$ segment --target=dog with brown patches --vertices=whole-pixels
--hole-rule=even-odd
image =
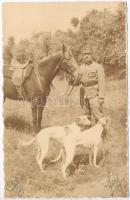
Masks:
[[[26,146],[30,145],[35,142],[37,146],[37,154],[36,159],[39,166],[42,172],[45,172],[45,170],[43,170],[42,163],[46,156],[48,151],[50,139],[53,139],[59,142],[65,150],[66,154],[66,161],[64,162],[67,162],[65,166],[63,165],[62,169],[64,178],[66,177],[65,172],[68,165],[70,164],[69,161],[70,160],[72,161],[73,156],[71,156],[71,145],[73,146],[72,142],[73,142],[75,133],[76,135],[79,134],[80,136],[80,133],[83,127],[87,128],[91,126],[91,121],[88,120],[87,116],[83,115],[85,116],[79,116],[75,121],[75,122],[69,125],[63,126],[55,126],[46,128],[41,130],[35,137],[30,140],[32,141],[24,141],[20,142],[20,146]],[[69,149],[69,154],[68,152]],[[73,155],[73,152],[72,153]]]
[[[66,159],[64,164],[62,167],[63,175],[65,179],[66,175],[66,170],[69,165],[73,160],[75,154],[76,148],[78,145],[82,145],[81,146],[89,149],[89,161],[90,165],[93,165],[98,168],[99,167],[97,164],[97,157],[98,149],[101,143],[101,142],[105,139],[103,138],[107,136],[103,134],[106,134],[105,129],[106,126],[110,120],[110,118],[108,117],[100,117],[96,125],[90,128],[83,131],[80,131],[80,135],[79,132],[75,132],[75,134],[67,136],[64,145],[65,152],[66,154]],[[55,162],[59,160],[62,156],[64,151],[63,152],[63,148],[61,148],[60,152],[57,158],[51,161],[51,162]]]

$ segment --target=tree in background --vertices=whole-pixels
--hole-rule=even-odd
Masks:
[[[76,29],[76,32],[79,24],[79,19],[77,17],[73,17],[71,20],[71,22],[72,26]]]
[[[11,60],[13,57],[13,56],[15,49],[15,38],[12,36],[10,36],[8,40],[7,45],[6,44],[3,48],[3,59],[5,64],[10,64]]]
[[[37,61],[42,58],[49,55],[51,46],[51,32],[40,32],[36,33],[33,33],[33,34],[30,40],[30,45],[29,50],[33,55],[35,60],[37,60]]]
[[[125,15],[125,5],[124,3],[120,3],[116,12],[114,14],[112,11],[105,9],[103,11],[99,11],[95,9],[94,9],[90,12],[88,12],[84,18],[79,22],[79,29],[76,38],[75,48],[77,52],[77,55],[79,63],[82,62],[82,55],[80,50],[85,46],[91,46],[93,52],[94,58],[97,62],[105,64],[103,65],[105,66],[109,66],[109,69],[116,70],[121,68],[125,68],[126,64],[125,57],[126,59],[126,51],[125,53],[126,45],[126,33],[125,28],[126,30]]]
[[[12,36],[10,36],[8,40],[8,47],[9,47],[11,51],[13,51],[15,44],[15,38]]]
[[[124,68],[125,70],[126,62],[126,20],[125,16],[126,6],[124,3],[119,3],[118,9],[114,13],[110,10],[105,9],[101,11],[94,9],[86,13],[86,14],[80,21],[77,17],[73,17],[70,21],[73,28],[66,31],[57,30],[53,35],[51,32],[42,32],[33,33],[31,38],[22,40],[16,45],[14,37],[10,37],[6,46],[4,46],[4,60],[10,61],[12,57],[14,52],[16,53],[19,60],[22,63],[27,59],[29,54],[31,53],[36,61],[44,57],[61,50],[63,43],[70,46],[70,48],[79,64],[82,63],[82,58],[81,49],[85,46],[90,46],[93,52],[94,60],[100,63],[103,63],[105,68],[115,72],[119,71]]]
[[[15,55],[17,60],[22,64],[26,62],[28,58],[29,51],[30,41],[27,39],[22,39],[16,47],[15,50]]]

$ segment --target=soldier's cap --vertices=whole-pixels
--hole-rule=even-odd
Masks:
[[[84,53],[89,54],[93,53],[92,52],[90,47],[84,47],[82,50],[83,55]]]

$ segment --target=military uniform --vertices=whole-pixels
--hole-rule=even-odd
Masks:
[[[99,101],[104,99],[105,91],[105,76],[103,67],[97,63],[93,61],[92,62],[92,63],[88,65],[83,64],[80,68],[80,71],[82,75],[81,77],[81,81],[82,85],[80,89],[80,102],[82,107],[85,107],[85,111],[86,115],[91,116],[92,120],[96,120],[100,117],[103,116],[103,105],[101,105],[101,101]]]

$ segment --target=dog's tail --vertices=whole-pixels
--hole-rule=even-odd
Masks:
[[[28,146],[35,142],[36,140],[36,136],[31,139],[32,140],[26,141],[20,141],[19,144],[21,146]]]
[[[51,161],[52,162],[56,162],[60,160],[62,156],[63,150],[64,149],[61,149],[59,154],[57,158]]]

